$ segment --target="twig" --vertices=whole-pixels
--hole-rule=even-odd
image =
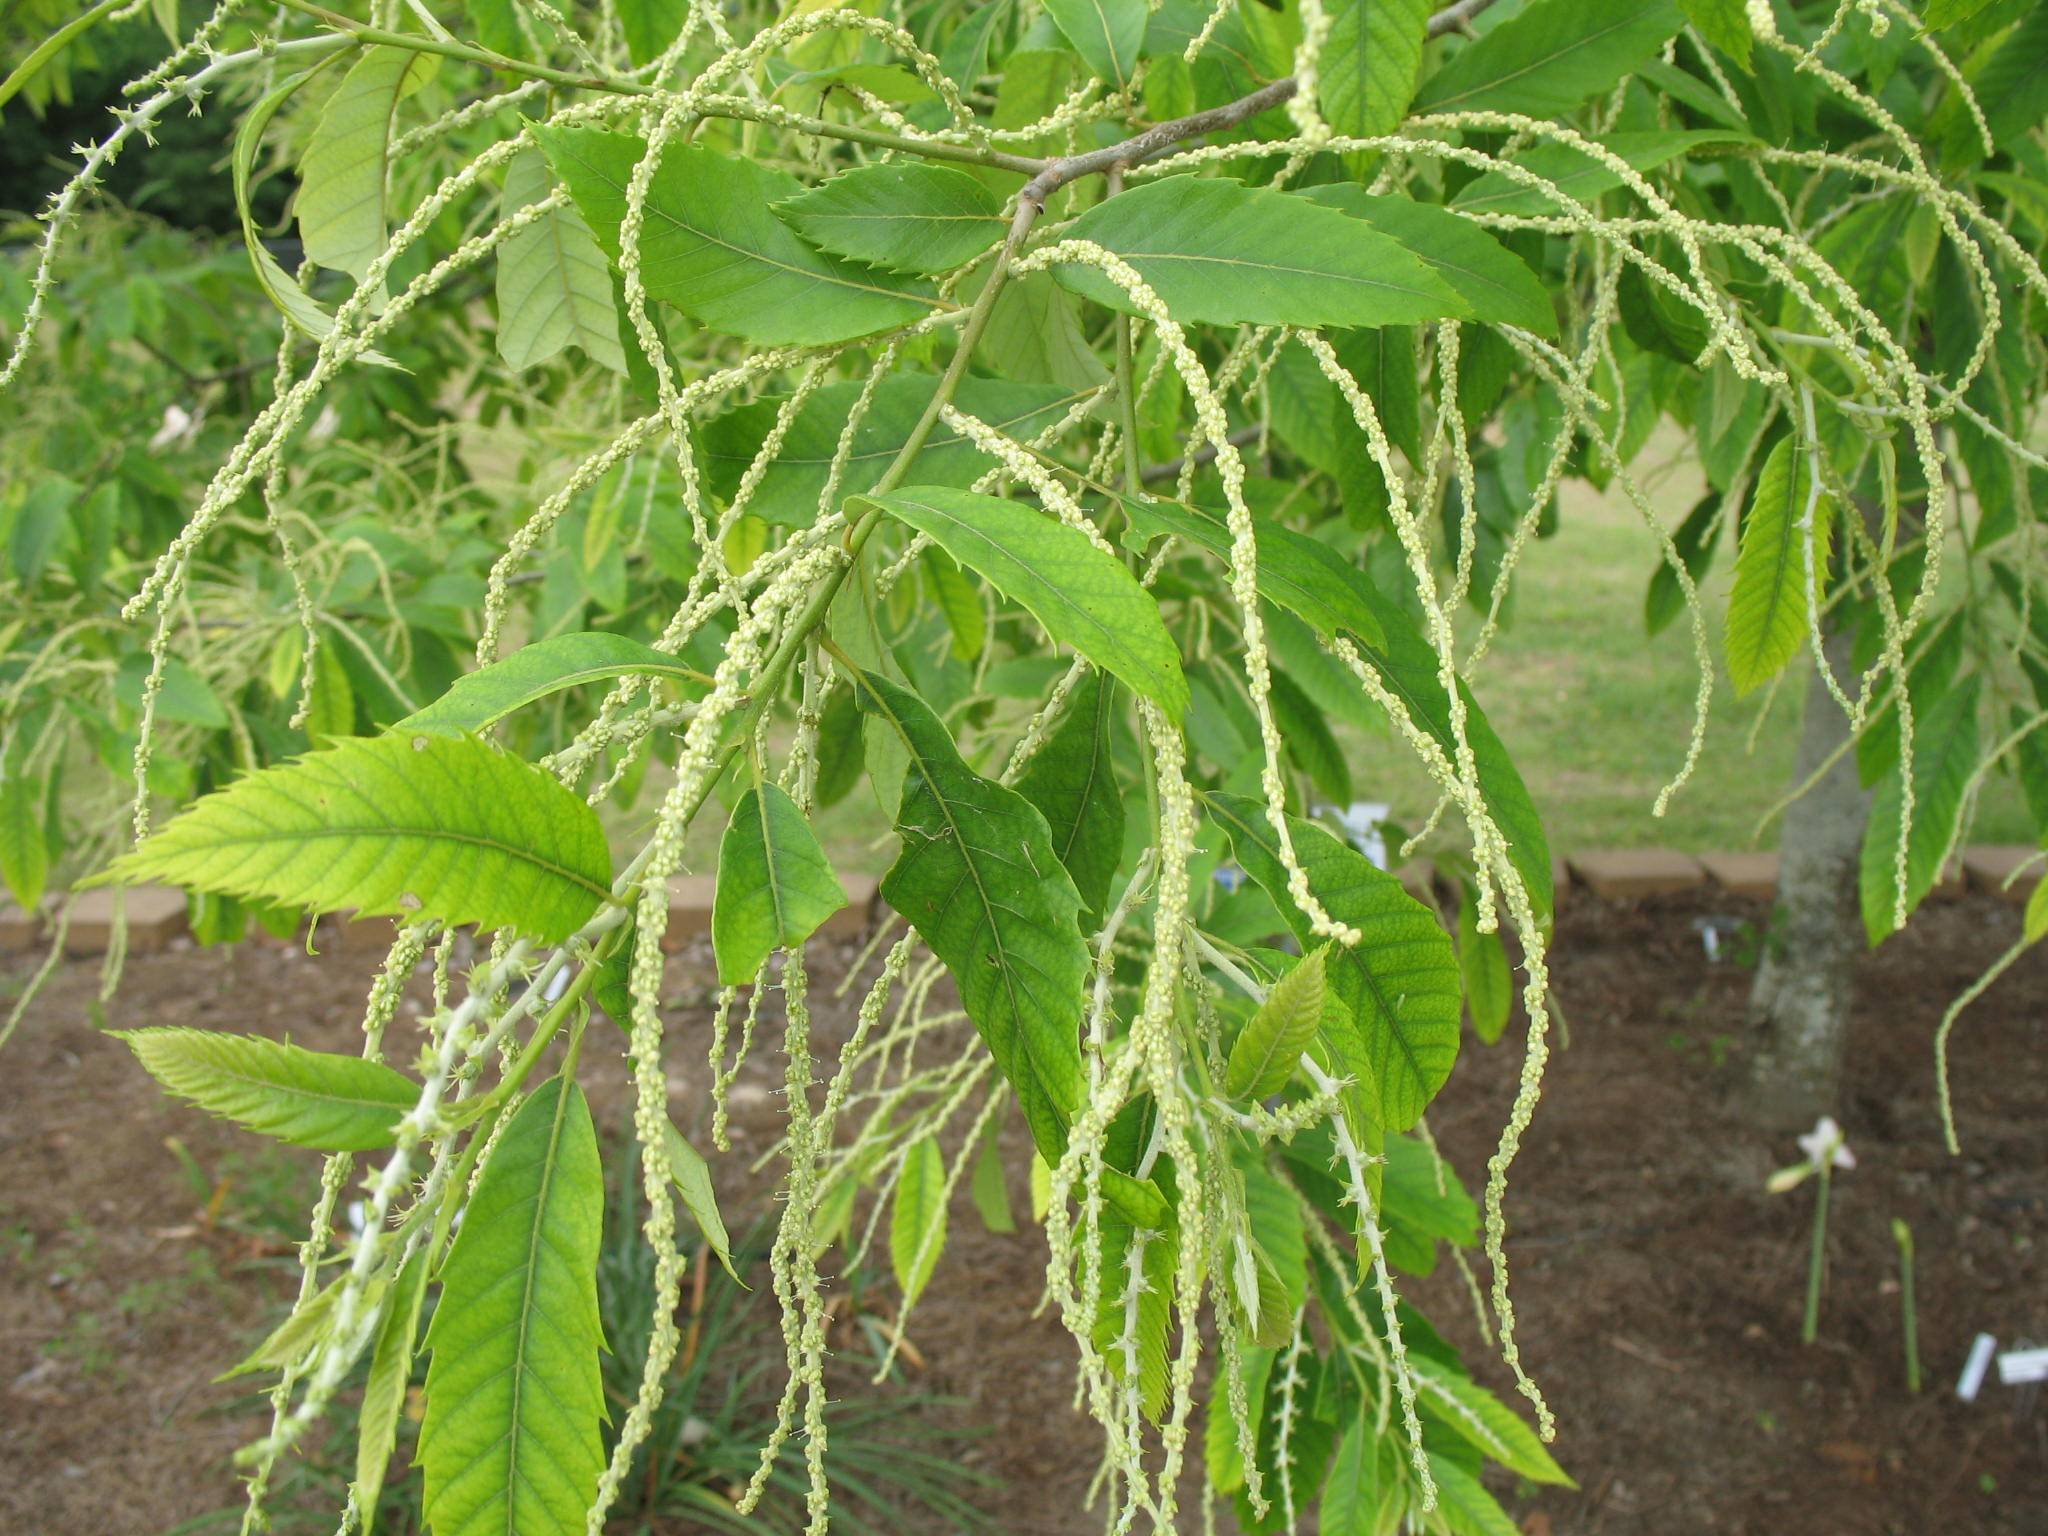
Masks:
[[[1187,455],[1144,468],[1140,477],[1143,483],[1149,484],[1177,477],[1190,461],[1199,466],[1212,462],[1218,452],[1215,444],[1205,444],[1191,455]],[[1229,433],[1226,440],[1234,447],[1244,447],[1258,439],[1262,429],[1257,423]],[[1113,485],[1120,489],[1124,482],[1120,477]]]

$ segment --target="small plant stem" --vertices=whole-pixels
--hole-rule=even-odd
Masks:
[[[1892,1230],[1899,1252],[1902,1317],[1902,1333],[1907,1391],[1916,1395],[1921,1389],[1921,1364],[1918,1350],[1916,1284],[1914,1238],[1910,1227],[1903,1219],[1893,1218]]]
[[[71,21],[52,34],[27,57],[0,85],[0,106],[2,106],[39,73],[42,68],[75,38],[125,5],[129,0],[100,0],[99,4]]]
[[[1816,1341],[1825,1263],[1825,1247],[1831,1185],[1831,1166],[1827,1155],[1822,1155],[1817,1172],[1817,1200],[1813,1228],[1801,1342],[1810,1346]]]

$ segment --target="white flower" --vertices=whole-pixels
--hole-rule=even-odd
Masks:
[[[1840,1127],[1832,1117],[1823,1115],[1811,1132],[1798,1138],[1798,1143],[1816,1169],[1825,1161],[1837,1168],[1850,1169],[1855,1166],[1855,1157],[1847,1146]]]
[[[193,415],[174,404],[165,407],[161,425],[148,444],[150,450],[159,451],[172,445],[189,441],[197,427]]]

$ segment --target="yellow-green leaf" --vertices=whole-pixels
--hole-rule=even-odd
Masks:
[[[1317,949],[1276,982],[1233,1046],[1228,1062],[1224,1090],[1232,1098],[1260,1100],[1279,1092],[1292,1076],[1303,1051],[1313,1038],[1324,1007],[1326,949]]]

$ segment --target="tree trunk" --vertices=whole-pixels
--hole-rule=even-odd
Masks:
[[[1848,1026],[1854,961],[1864,947],[1858,884],[1861,846],[1871,797],[1859,784],[1855,753],[1849,749],[1804,796],[1788,806],[1781,835],[1778,897],[1767,944],[1753,985],[1748,1012],[1748,1111],[1755,1124],[1770,1130],[1804,1129],[1835,1105]],[[1848,741],[1847,722],[1816,671],[1810,682],[1793,783],[1796,788]],[[1836,633],[1824,646],[1837,678],[1850,677],[1852,636]]]

